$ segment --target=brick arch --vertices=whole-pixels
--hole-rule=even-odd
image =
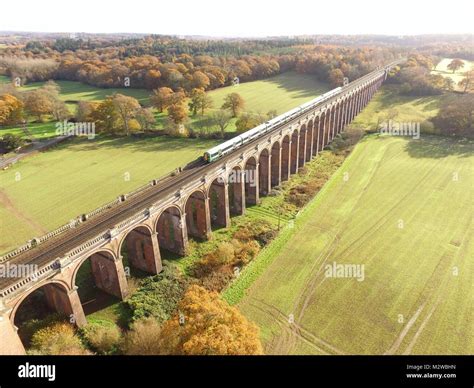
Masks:
[[[228,193],[226,189],[227,182],[227,178],[224,174],[215,178],[211,183],[208,188],[209,208],[210,211],[211,227],[227,227],[230,221],[229,218]]]
[[[311,155],[313,156],[318,154],[319,152],[319,135],[320,117],[320,113],[315,116],[313,126],[313,137]]]
[[[77,288],[77,276],[79,271],[86,261],[90,259],[92,276],[95,285],[98,289],[110,295],[123,299],[128,295],[128,290],[127,281],[122,260],[119,260],[115,252],[107,248],[100,248],[90,253],[79,261],[74,268],[72,277],[73,285]],[[84,304],[84,294],[81,298],[81,289],[79,286],[78,291],[81,304]]]
[[[154,225],[154,229],[157,233],[160,250],[160,254],[163,255],[163,249],[169,252],[180,255],[184,255],[187,247],[187,234],[185,230],[186,223],[183,219],[183,210],[178,206],[174,205],[170,205],[161,212],[156,218]]]
[[[276,140],[272,145],[270,149],[271,149],[271,155],[270,178],[270,183],[271,187],[278,186],[281,181],[281,148],[280,141]]]
[[[259,152],[258,161],[259,169],[258,167],[259,185],[259,195],[264,196],[268,195],[270,190],[270,164],[271,154],[269,148],[264,148]]]
[[[184,203],[185,209],[187,231],[188,235],[201,239],[205,239],[209,238],[211,228],[210,225],[207,191],[199,189],[195,190],[187,196]]]
[[[289,133],[282,138],[281,145],[281,181],[285,181],[288,180],[290,172],[290,166],[291,158],[290,154],[291,146],[290,142],[291,136]]]
[[[309,120],[307,124],[306,144],[305,155],[305,161],[308,162],[310,161],[313,155],[313,139],[314,133],[313,124],[313,120]]]
[[[9,318],[11,323],[15,325],[15,320],[16,314],[21,305],[36,291],[44,287],[51,285],[56,285],[62,289],[66,293],[70,292],[71,288],[67,282],[60,280],[55,279],[51,279],[38,284],[30,289],[16,301],[11,310],[9,314]]]
[[[257,160],[255,156],[250,156],[245,162],[244,166],[245,196],[245,201],[246,205],[256,205],[259,201],[259,191],[258,184],[259,180],[258,175]]]
[[[142,224],[132,227],[124,233],[118,245],[118,257],[121,257],[124,249],[126,249],[127,253],[128,262],[131,266],[147,273],[156,274],[160,272],[162,268],[161,258],[156,235],[152,228],[146,224]]]
[[[306,149],[307,133],[307,128],[306,124],[304,124],[300,127],[299,131],[299,135],[298,156],[298,168],[304,166],[306,160],[305,159]]]
[[[86,256],[82,258],[76,263],[72,272],[71,283],[72,287],[74,287],[76,283],[76,280],[77,274],[80,268],[89,258],[95,254],[101,253],[106,253],[110,255],[112,259],[117,259],[117,253],[112,250],[113,249],[101,247],[94,250]]]
[[[298,159],[299,131],[300,130],[296,129],[291,133],[291,147],[290,156],[291,154],[290,163],[290,174],[294,174],[297,172],[298,168]]]
[[[240,215],[244,214],[245,210],[245,178],[242,167],[239,163],[232,168],[227,180],[228,184],[228,188],[229,210],[230,215]]]

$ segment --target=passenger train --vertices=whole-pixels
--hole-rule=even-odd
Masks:
[[[208,163],[210,163],[221,158],[236,149],[256,138],[272,130],[279,125],[284,124],[290,121],[304,113],[314,108],[315,105],[327,100],[338,94],[342,89],[350,87],[351,83],[345,86],[336,88],[320,96],[266,122],[245,132],[240,135],[225,142],[205,152],[202,158]],[[388,72],[392,66],[406,59],[399,59],[384,67],[376,70],[382,72],[387,76]],[[355,81],[360,82],[366,78],[372,76],[374,72],[372,72]]]
[[[338,94],[342,88],[338,87],[320,96],[268,121],[237,136],[205,152],[203,157],[206,162],[210,163],[226,155],[236,149],[256,138],[270,131],[279,125],[284,124],[299,116],[305,112],[311,110],[314,106],[314,105],[326,100]]]

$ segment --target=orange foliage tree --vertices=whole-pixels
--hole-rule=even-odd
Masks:
[[[218,293],[208,291],[202,287],[193,284],[188,290],[178,306],[179,315],[165,322],[160,333],[160,349],[163,354],[204,355],[259,355],[264,353],[259,338],[259,330],[256,325],[250,322],[241,314],[237,308],[230,306],[220,298]]]

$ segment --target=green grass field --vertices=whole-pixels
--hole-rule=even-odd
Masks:
[[[330,85],[319,82],[312,76],[291,72],[287,72],[264,80],[248,82],[233,86],[224,87],[208,92],[213,101],[213,107],[208,111],[207,115],[221,108],[226,96],[231,93],[237,93],[241,95],[245,102],[244,111],[247,112],[265,114],[272,110],[276,110],[278,114],[283,113],[314,98],[330,89]],[[163,129],[166,116],[166,114],[157,114],[157,126]],[[195,116],[190,115],[190,126],[195,127],[202,118],[199,114]],[[235,123],[236,119],[233,119],[226,129],[227,132],[235,131]]]
[[[280,114],[285,112],[316,97],[330,89],[329,85],[317,81],[313,76],[291,72],[287,72],[265,80],[249,82],[233,86],[226,87],[208,92],[214,103],[214,109],[220,108],[224,102],[224,98],[229,94],[235,92],[241,95],[245,101],[244,111],[260,112],[264,114],[271,110],[275,110]]]
[[[80,214],[87,212],[116,198],[119,194],[129,192],[153,179],[164,175],[194,159],[217,142],[192,139],[174,139],[163,137],[138,140],[131,138],[99,138],[95,140],[78,140],[60,145],[45,152],[26,158],[5,171],[0,171],[0,252],[5,252],[33,237],[54,229]]]
[[[382,122],[387,121],[387,114],[390,110],[397,113],[393,120],[400,122],[408,122],[419,123],[422,130],[434,132],[433,126],[428,120],[433,117],[438,113],[440,103],[444,97],[443,95],[418,97],[400,95],[398,85],[384,85],[375,95],[370,102],[351,124],[351,126],[374,130],[379,128]]]
[[[260,326],[266,352],[272,354],[474,354],[472,311],[473,290],[472,283],[474,253],[472,219],[473,178],[472,167],[474,160],[473,144],[434,136],[423,136],[420,140],[372,135],[360,142],[351,155],[318,195],[297,218],[294,227],[288,229],[268,247],[271,254],[261,254],[236,282],[246,281],[246,271],[258,264],[261,257],[268,261],[262,273],[248,289],[238,306],[245,315]],[[325,277],[326,264],[364,264],[364,280]],[[233,292],[231,288],[223,295],[227,297]]]
[[[437,64],[431,74],[438,74],[450,78],[454,81],[455,85],[455,90],[462,90],[462,87],[458,86],[458,84],[464,77],[464,73],[469,70],[474,69],[474,61],[463,60],[464,64],[464,67],[458,70],[454,74],[451,69],[450,71],[447,67],[453,58],[444,58]]]
[[[230,93],[237,92],[243,97],[246,103],[244,111],[265,114],[271,110],[275,110],[279,113],[283,113],[329,90],[329,86],[316,80],[311,76],[289,72],[265,80],[243,83],[237,86],[226,87],[208,92],[213,101],[213,107],[207,114],[222,107],[225,96]],[[116,92],[128,95],[136,98],[144,105],[149,105],[149,96],[152,92],[147,90],[126,88],[120,89],[103,89],[72,81],[54,81],[61,87],[61,98],[66,101],[71,113],[75,113],[75,106],[78,101],[99,101]],[[28,124],[28,129],[38,140],[55,136],[55,122],[48,121],[44,123],[33,122]],[[156,128],[161,130],[165,128],[166,113],[156,113]],[[0,134],[11,133],[26,137],[21,129],[16,126],[1,129]],[[45,82],[35,82],[22,87],[24,91],[33,90],[42,86]],[[194,127],[204,118],[199,115],[194,116],[190,115],[190,125]],[[235,118],[225,130],[229,132],[235,131]],[[0,83],[9,82],[9,78],[5,76],[0,76]]]
[[[100,101],[113,94],[118,93],[134,97],[140,101],[141,103],[148,104],[149,100],[148,98],[151,93],[150,91],[144,89],[122,88],[100,88],[74,81],[55,81],[61,89],[61,99],[65,101],[75,103],[79,101]],[[35,83],[30,83],[20,88],[20,90],[28,91],[36,89],[44,85],[44,82],[33,82]]]

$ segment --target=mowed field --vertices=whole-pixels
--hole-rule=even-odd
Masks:
[[[287,72],[271,78],[263,80],[244,83],[237,85],[225,87],[208,92],[209,96],[213,99],[214,109],[219,109],[224,102],[224,98],[229,94],[234,92],[240,94],[245,101],[244,111],[265,114],[271,110],[276,110],[278,114],[283,113],[316,97],[330,89],[330,85],[317,81],[314,76],[292,72]]]
[[[472,219],[474,144],[438,137],[422,136],[420,140],[372,135],[361,141],[342,166],[318,195],[298,217],[285,243],[277,250],[266,268],[250,287],[238,305],[239,309],[260,327],[266,354],[474,354],[473,292],[474,252]],[[364,265],[363,282],[352,277],[334,278],[326,276],[326,264]]]
[[[387,84],[382,86],[362,112],[357,116],[351,124],[351,126],[374,130],[379,129],[381,124],[387,120],[387,113],[390,112],[397,115],[391,119],[398,122],[404,122],[419,123],[422,130],[429,131],[433,130],[433,125],[428,121],[438,113],[440,104],[443,99],[447,95],[425,96],[420,97],[406,96],[399,94],[400,86]]]
[[[153,179],[160,177],[193,160],[199,156],[207,149],[216,144],[217,140],[177,139],[162,137],[137,140],[132,138],[99,138],[95,140],[78,140],[62,144],[45,152],[24,159],[7,170],[0,172],[0,253],[10,250],[32,238],[54,229],[83,213],[90,211],[114,199],[119,195],[133,190]]]

